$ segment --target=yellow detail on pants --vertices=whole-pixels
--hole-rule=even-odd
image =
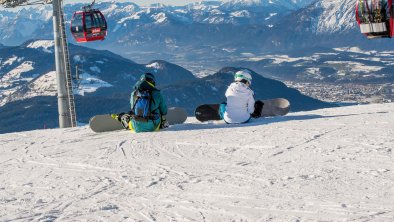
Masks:
[[[131,132],[135,133],[135,131],[132,125],[132,121],[130,119],[129,123],[129,127],[130,131],[133,131]]]
[[[160,129],[160,123],[155,130],[155,131],[159,131]]]

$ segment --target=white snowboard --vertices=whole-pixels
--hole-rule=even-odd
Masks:
[[[111,114],[106,114],[102,115],[98,115],[94,116],[90,119],[89,124],[90,128],[95,132],[106,132],[120,130],[124,129],[122,125],[118,120],[111,117]],[[168,111],[166,116],[165,117],[167,121],[168,121],[170,125],[180,124],[185,122],[187,118],[187,113],[185,109],[180,107],[170,107],[172,108],[168,108]]]

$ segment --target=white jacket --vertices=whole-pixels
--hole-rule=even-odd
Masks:
[[[224,120],[228,123],[241,123],[245,122],[250,119],[250,114],[254,112],[254,105],[255,101],[253,96],[254,94],[252,90],[245,84],[240,82],[233,82],[228,88],[225,94],[227,98],[227,103],[226,110],[224,114]]]

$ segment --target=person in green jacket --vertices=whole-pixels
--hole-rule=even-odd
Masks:
[[[156,87],[156,80],[153,74],[149,73],[146,73],[141,76],[139,81],[135,84],[133,92],[131,94],[130,102],[131,108],[129,125],[129,129],[135,132],[150,132],[158,130],[162,128],[168,127],[168,123],[166,121],[163,117],[167,114],[167,106],[165,101],[160,91]]]

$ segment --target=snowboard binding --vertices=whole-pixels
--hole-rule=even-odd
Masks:
[[[124,129],[129,129],[129,124],[131,117],[129,114],[125,113],[122,113],[118,114],[113,114],[110,116],[114,119],[118,120],[122,125]]]

